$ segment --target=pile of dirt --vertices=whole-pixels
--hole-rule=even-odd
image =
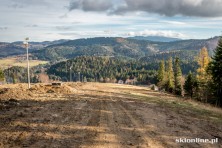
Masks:
[[[6,88],[1,88],[0,90],[0,94],[4,94],[10,89]]]
[[[75,93],[76,91],[76,89],[69,86],[65,84],[60,86],[53,86],[50,84],[46,85],[48,84],[39,84],[32,86],[32,88],[30,90],[31,92],[36,93],[53,93],[68,94]]]
[[[76,93],[77,91],[77,89],[66,84],[64,84],[60,86],[53,86],[50,84],[38,84],[32,85],[30,89],[27,89],[27,84],[13,84],[15,85],[10,84],[9,85],[5,85],[0,87],[0,99],[3,100],[15,99],[19,100],[24,99],[31,99],[36,96],[36,94],[54,93],[63,94],[69,94]]]
[[[0,90],[0,99],[3,100],[16,99],[20,100],[23,99],[32,98],[33,95],[32,92],[31,92],[27,89],[27,85],[25,84],[17,84],[15,85],[6,85],[5,87],[1,87]]]

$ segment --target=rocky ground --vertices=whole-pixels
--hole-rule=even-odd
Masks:
[[[11,147],[34,147],[43,148],[56,147],[76,148],[80,147],[101,148],[121,148],[130,147],[143,148],[188,147],[198,147],[213,148],[222,147],[222,110],[220,109],[198,103],[193,101],[180,98],[164,93],[152,91],[148,88],[144,87],[114,84],[94,83],[65,83],[61,86],[55,87],[45,84],[39,84],[33,85],[29,91],[26,84],[4,85],[0,85],[0,147],[6,148]],[[217,139],[219,143],[178,143],[174,142],[179,138],[192,138]]]

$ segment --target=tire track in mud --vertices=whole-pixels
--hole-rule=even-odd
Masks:
[[[130,122],[132,127],[133,127],[133,134],[137,136],[139,138],[136,140],[140,140],[139,146],[142,147],[146,148],[151,147],[151,148],[154,147],[162,148],[163,146],[156,140],[152,137],[152,133],[151,135],[146,127],[143,119],[135,113],[135,110],[129,107],[129,103],[133,103],[134,101],[133,102],[128,100],[129,99],[123,99],[125,100],[121,100],[117,103],[119,106],[119,107],[125,115],[125,119],[126,117],[128,118]],[[135,136],[131,137],[135,139]]]
[[[113,112],[113,119],[117,124],[118,130],[118,134],[123,148],[124,147],[129,147],[134,146],[143,147],[145,143],[144,142],[143,138],[142,138],[140,133],[136,130],[134,124],[130,118],[127,114],[126,112],[121,106],[119,101],[115,101],[115,102],[110,103],[110,108]]]
[[[38,126],[44,128],[47,139],[47,141],[45,145],[47,147],[71,147],[74,145],[76,146],[80,145],[79,141],[75,140],[78,139],[81,135],[77,134],[83,129],[78,129],[79,122],[87,122],[85,121],[81,121],[84,120],[81,115],[85,114],[86,110],[85,109],[86,103],[81,101],[77,101],[69,100],[71,101],[66,101],[49,104],[48,104],[47,108],[50,109],[50,113],[44,118],[48,118],[49,121],[45,124],[45,125],[40,123]],[[33,147],[37,147],[39,145],[33,145]],[[41,131],[41,128],[37,128],[40,129]],[[48,126],[46,126],[47,123]]]
[[[98,102],[92,99],[85,99],[81,98],[78,100],[73,100],[73,103],[77,105],[76,106],[72,106],[69,111],[70,112],[69,116],[71,116],[68,123],[69,125],[68,129],[70,128],[73,129],[71,133],[70,134],[69,130],[65,130],[65,131],[69,132],[70,137],[66,140],[63,141],[63,145],[60,146],[63,147],[74,147],[72,148],[79,147],[84,147],[85,144],[88,148],[93,142],[94,137],[96,137],[97,133],[96,127],[98,126],[99,118],[98,110],[100,110]]]
[[[192,124],[189,116],[189,118],[186,116],[181,116],[185,113],[181,114],[177,114],[173,111],[168,108],[162,106],[150,104],[145,102],[140,102],[138,101],[134,103],[125,103],[126,100],[121,100],[121,105],[128,110],[129,110],[133,117],[133,118],[136,117],[137,121],[142,121],[146,123],[144,125],[146,130],[143,132],[154,141],[154,144],[155,148],[158,143],[164,147],[203,147],[207,148],[214,147],[218,147],[217,145],[213,145],[210,143],[177,143],[176,144],[175,139],[181,137],[181,138],[188,137],[194,138],[196,137],[206,139],[206,138],[210,139],[215,137],[210,136],[207,130],[205,129],[210,128],[206,126],[204,130],[203,124],[196,126],[195,125],[199,124],[200,121],[193,120]],[[137,108],[140,106],[142,108]],[[136,110],[135,112],[132,110]],[[209,122],[207,125],[209,126]],[[144,124],[139,124],[142,125]],[[214,134],[215,135],[218,133]]]
[[[111,148],[116,147],[114,148],[119,148],[120,146],[118,138],[118,135],[116,133],[116,126],[113,120],[112,121],[113,117],[112,109],[111,111],[108,107],[108,100],[100,99],[102,100],[98,100],[100,103],[101,108],[100,113],[99,130],[98,135],[95,139],[95,146],[92,146],[96,148],[102,147]]]
[[[67,97],[69,100],[61,101],[37,102],[28,102],[29,105],[28,108],[21,105],[19,108],[14,108],[9,112],[8,117],[14,117],[10,125],[7,125],[7,130],[1,131],[0,130],[1,134],[5,132],[7,133],[11,132],[10,137],[6,137],[0,140],[0,148],[2,144],[6,147],[68,147],[79,147],[83,144],[91,144],[97,132],[94,127],[98,126],[99,119],[98,108],[98,102],[91,100],[74,100]],[[18,113],[16,112],[22,112],[21,118]]]
[[[100,102],[101,109],[100,112],[99,133],[98,135],[94,140],[94,145],[90,147],[96,148],[101,147],[108,147],[106,148],[113,147],[117,148],[120,147],[132,147],[145,148],[150,147],[157,146],[161,148],[162,146],[157,142],[152,139],[146,134],[145,130],[145,126],[143,126],[143,121],[139,118],[138,118],[132,113],[133,112],[128,110],[127,104],[123,101],[117,100],[113,98],[107,98],[107,95],[106,98],[101,98],[97,100]]]

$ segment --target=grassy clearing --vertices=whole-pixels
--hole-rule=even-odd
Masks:
[[[139,99],[150,103],[154,103],[160,105],[160,106],[169,108],[171,110],[176,112],[187,116],[191,115],[203,120],[213,120],[211,121],[222,123],[222,110],[218,108],[205,104],[193,101],[194,100],[186,100],[182,98],[180,98],[169,96],[162,94],[164,95],[155,96],[149,95],[149,93],[146,94],[148,95],[137,93],[126,93],[125,95],[128,97],[136,99]]]
[[[175,96],[171,94],[163,93],[157,91],[153,91],[149,89],[151,88],[129,85],[125,85],[106,83],[99,83],[96,85],[100,85],[104,88],[108,88],[107,89],[101,91],[108,92],[112,92],[117,95],[121,95],[123,97],[134,99],[142,100],[151,103],[153,103],[168,109],[171,111],[174,111],[185,116],[194,116],[201,120],[209,120],[209,119],[213,121],[222,123],[222,109],[213,106],[208,104],[206,104],[192,100],[188,99],[183,99],[185,98]]]
[[[17,66],[26,67],[27,65],[27,61],[25,59],[21,59],[21,57],[10,57],[6,58],[0,59],[0,67],[3,69],[5,69],[12,66]],[[42,64],[46,64],[49,62],[47,61],[35,60],[31,60],[29,61],[30,63],[30,67],[32,67]]]

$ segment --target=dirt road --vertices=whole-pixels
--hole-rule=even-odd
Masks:
[[[84,84],[76,83],[68,83],[60,88],[53,88],[49,86],[38,85],[32,86],[32,90],[25,90],[23,85],[19,86],[0,86],[0,147],[6,148],[11,147],[58,148],[76,148],[80,147],[85,148],[122,148],[131,147],[142,148],[181,147],[204,147],[208,148],[215,147],[222,147],[222,110],[211,107],[207,107],[190,101],[185,101],[164,93],[154,92],[144,87],[110,84],[88,83]],[[176,143],[175,140],[180,138],[192,138],[217,139],[219,143]]]

